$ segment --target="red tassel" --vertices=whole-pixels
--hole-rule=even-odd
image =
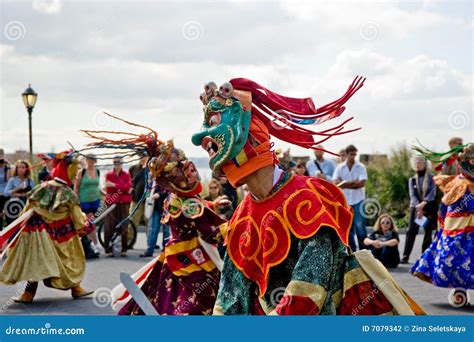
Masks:
[[[334,136],[350,133],[360,129],[360,128],[344,130],[344,125],[352,119],[352,117],[346,120],[342,123],[336,126],[319,132],[308,129],[302,125],[296,123],[292,120],[316,120],[315,125],[328,121],[340,116],[345,110],[344,104],[364,85],[365,77],[357,76],[353,81],[341,98],[316,109],[313,100],[309,98],[298,99],[284,96],[271,91],[253,81],[243,78],[234,79],[230,81],[235,90],[241,90],[250,91],[252,95],[252,106],[251,110],[252,114],[262,120],[268,128],[271,135],[282,140],[305,148],[318,149],[316,146]],[[324,137],[320,140],[315,142],[316,135]],[[337,154],[324,150],[326,152],[337,156]]]

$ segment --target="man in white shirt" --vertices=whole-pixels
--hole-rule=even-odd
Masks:
[[[359,249],[365,249],[363,242],[367,235],[365,224],[365,219],[363,205],[365,198],[365,183],[367,179],[367,172],[365,166],[361,163],[355,160],[358,149],[353,145],[349,145],[346,149],[347,158],[345,162],[339,164],[336,168],[333,177],[334,183],[340,187],[344,194],[348,203],[353,209],[354,213],[354,217],[350,233],[349,240],[350,246],[354,252],[356,250],[355,235],[357,235]]]
[[[315,156],[315,160],[309,160],[306,165],[307,173],[308,171],[309,176],[318,177],[326,180],[332,183],[332,177],[335,169],[335,165],[333,161],[328,159],[324,159],[324,151],[318,150],[314,151]],[[323,149],[323,145],[319,145],[316,147]]]

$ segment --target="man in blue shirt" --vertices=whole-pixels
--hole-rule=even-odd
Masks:
[[[335,169],[335,165],[333,161],[328,159],[323,158],[324,152],[319,150],[315,150],[314,155],[315,153],[315,160],[309,160],[306,165],[306,168],[308,172],[309,176],[319,177],[328,181],[332,183],[332,177]],[[319,145],[316,147],[323,149],[323,145]]]

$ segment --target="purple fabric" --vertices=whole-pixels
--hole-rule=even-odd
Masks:
[[[172,273],[167,263],[157,262],[141,289],[149,299],[160,315],[211,315],[218,291],[220,274],[216,267],[212,272],[197,271],[185,276],[178,276]],[[218,215],[206,207],[203,215],[192,220],[182,215],[169,221],[171,236],[165,248],[180,242],[187,241],[199,236],[204,240],[213,244],[223,241],[218,227],[223,221]],[[119,312],[119,315],[143,315],[142,311],[132,298]],[[189,258],[186,262],[192,262]]]
[[[176,276],[171,272],[166,264],[158,262],[143,285],[142,290],[156,309],[160,315],[211,315],[216,298],[219,284],[220,272],[216,269],[212,272],[194,272],[187,276]],[[119,315],[143,315],[142,311],[132,298],[119,312]]]

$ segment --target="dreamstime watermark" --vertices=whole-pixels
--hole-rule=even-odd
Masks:
[[[277,110],[275,112],[277,116],[272,118],[270,122],[271,127],[277,130],[280,130],[287,129],[291,126],[289,122],[292,122],[290,114],[288,113],[284,110]]]
[[[455,308],[460,308],[469,305],[470,299],[469,294],[466,289],[460,288],[452,288],[448,295],[448,300],[449,304]]]
[[[85,328],[53,328],[50,323],[45,323],[43,327],[35,328],[17,328],[10,326],[5,329],[5,334],[8,335],[85,335]]]
[[[361,311],[374,300],[376,300],[376,296],[381,292],[383,292],[380,290],[391,282],[387,279],[384,279],[379,285],[375,285],[373,289],[369,292],[358,306],[352,310],[352,315],[358,315],[360,311]]]
[[[15,303],[15,299],[21,296],[24,291],[24,286],[19,286],[17,290],[14,295],[9,298],[0,308],[0,313],[4,313],[9,307]]]
[[[94,215],[95,219],[97,219],[112,205],[117,201],[122,194],[122,192],[120,189],[115,193],[113,194],[105,200],[105,205],[100,207]],[[98,222],[96,223],[98,223],[106,218],[104,217]]]
[[[451,128],[455,130],[459,130],[465,128],[469,126],[471,122],[471,118],[468,114],[467,112],[460,110],[456,110],[452,112],[451,112],[448,117],[448,123]]]
[[[213,282],[209,277],[208,279],[201,283],[197,283],[193,284],[193,287],[195,287],[195,293],[199,294],[199,295],[203,293]]]
[[[111,305],[113,300],[112,291],[108,288],[104,287],[100,287],[94,291],[93,298],[93,303],[96,307],[103,308]]]
[[[182,27],[182,33],[183,37],[187,40],[192,41],[199,39],[203,35],[204,31],[203,27],[200,22],[194,21],[189,21],[185,23],[184,23]]]
[[[103,129],[110,127],[111,123],[111,119],[109,116],[104,114],[104,111],[97,111],[94,115],[92,120],[93,122],[94,127],[100,130]]]
[[[260,225],[261,227],[265,227],[271,224],[274,219],[275,219],[275,215],[267,215],[264,220],[263,219]],[[280,215],[283,215],[284,206],[282,205],[281,205],[277,208],[276,208],[275,212]],[[289,194],[285,193],[284,195],[284,199],[287,200],[290,196]],[[293,196],[290,200],[290,201],[294,199],[294,197]]]
[[[25,207],[25,203],[21,200],[18,198],[11,198],[5,203],[4,208],[4,215],[10,219],[16,219]]]
[[[120,19],[112,12],[108,12],[106,16],[105,16],[98,22],[93,25],[90,29],[89,38],[87,41],[89,46],[95,49],[96,48],[102,49],[105,46],[107,46],[107,39],[106,35],[111,32],[114,23],[120,23]]]
[[[461,200],[454,210],[453,209],[452,213],[458,213],[469,210],[469,203],[474,199],[474,195],[470,193],[467,194],[461,198]]]
[[[99,47],[103,43],[102,39],[103,35],[107,33],[109,30],[108,23],[106,22],[100,22],[98,26],[91,32],[90,37],[88,40],[89,45],[92,47]]]
[[[284,296],[286,289],[285,287],[278,287],[274,289],[273,289],[270,294],[270,302],[273,307],[274,307],[278,306],[281,302]]]
[[[175,314],[177,315],[188,314],[190,306],[195,305],[200,305],[198,300],[198,296],[202,297],[205,296],[216,296],[212,288],[212,287],[216,288],[217,283],[210,278],[208,278],[202,282],[192,283],[193,290],[193,294],[183,301],[179,301],[179,306],[177,306]],[[209,314],[213,311],[210,309],[206,314]],[[206,289],[211,286],[211,289],[206,292]]]
[[[381,210],[381,205],[379,201],[373,198],[367,198],[369,199],[365,199],[359,208],[359,212],[364,218],[371,219],[376,217],[380,214]]]
[[[378,38],[380,31],[378,24],[374,22],[368,22],[361,26],[359,31],[362,38],[367,41],[372,41]]]
[[[6,39],[12,41],[16,41],[22,39],[26,36],[26,28],[24,24],[22,22],[18,21],[9,21],[4,27],[4,35]]]

